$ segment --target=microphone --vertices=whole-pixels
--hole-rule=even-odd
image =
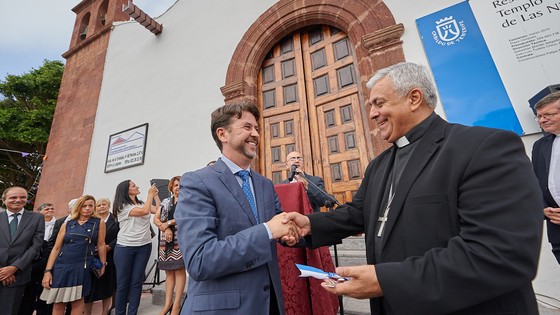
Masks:
[[[292,164],[290,170],[290,174],[288,178],[288,181],[291,182],[296,174],[298,173],[297,170],[297,166],[294,164]]]
[[[325,201],[324,206],[328,208],[332,208],[336,205],[340,205],[334,196],[335,195],[327,194],[325,195],[329,198],[326,200]]]

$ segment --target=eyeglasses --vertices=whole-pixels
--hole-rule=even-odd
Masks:
[[[288,159],[290,160],[288,161],[300,161],[304,159],[301,157],[292,157]]]
[[[553,116],[560,114],[558,113],[549,113],[547,114],[537,115],[533,118],[537,121],[538,121],[542,118],[546,118],[544,119],[549,120],[551,119],[555,117]]]

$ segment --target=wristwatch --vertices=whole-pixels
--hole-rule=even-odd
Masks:
[[[45,268],[44,273],[51,273],[52,271],[52,269],[46,269]]]

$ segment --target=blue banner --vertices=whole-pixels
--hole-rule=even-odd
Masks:
[[[509,130],[521,135],[523,131],[485,41],[470,7],[467,1],[455,5],[416,20],[417,25],[421,38],[438,90],[445,113],[448,121],[473,126],[484,126]]]

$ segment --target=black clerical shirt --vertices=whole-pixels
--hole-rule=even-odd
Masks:
[[[417,140],[421,138],[432,123],[437,115],[435,113],[431,113],[427,118],[413,128],[404,136],[399,139],[393,145],[391,156],[392,161],[390,164],[391,170],[390,170],[385,188],[383,200],[378,211],[377,217],[381,218],[385,216],[385,211],[390,200],[392,201],[391,195],[398,193],[398,183],[411,156],[418,144]],[[376,262],[380,262],[381,254],[381,245],[385,235],[386,223],[388,222],[377,221],[375,231],[375,258]],[[380,238],[378,235],[378,231],[383,223],[384,228]]]

